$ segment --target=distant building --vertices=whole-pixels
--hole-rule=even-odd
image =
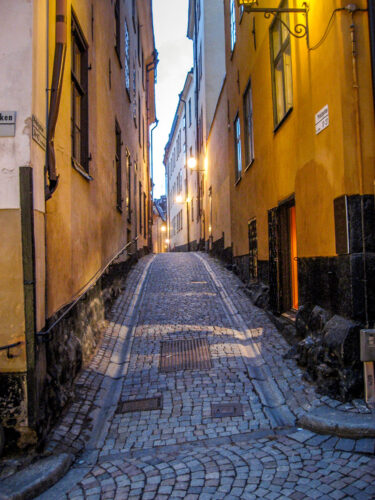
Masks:
[[[200,203],[199,194],[198,173],[188,167],[188,160],[196,157],[196,123],[194,119],[195,91],[193,70],[187,74],[184,87],[180,95],[177,108],[168,142],[165,148],[164,164],[166,171],[166,177],[168,204],[167,214],[168,218],[168,237],[170,250],[183,251],[195,250],[198,246],[200,234],[199,217]]]
[[[152,233],[153,253],[162,253],[168,251],[167,230],[167,197],[163,194],[160,199],[155,199],[153,203]]]
[[[0,221],[3,237],[0,253],[0,348],[10,348],[0,351],[0,419],[8,435],[16,436],[19,446],[36,441],[68,399],[71,383],[82,363],[92,354],[99,337],[98,325],[104,314],[104,299],[100,277],[113,258],[129,244],[133,253],[140,255],[149,249],[151,216],[148,133],[150,124],[155,122],[154,85],[156,66],[151,0],[68,0],[55,3],[24,0],[4,0],[0,6],[1,74],[7,76],[0,79],[0,109],[9,112],[9,127],[0,117]],[[50,329],[77,299],[81,313],[81,324],[73,315],[76,308],[61,323]]]

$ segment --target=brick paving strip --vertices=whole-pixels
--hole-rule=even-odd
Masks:
[[[295,418],[312,408],[330,400],[316,395],[313,387],[302,381],[302,373],[292,360],[282,359],[288,347],[263,312],[253,306],[242,290],[238,279],[205,254],[167,254],[141,260],[129,276],[126,290],[117,302],[101,348],[91,364],[78,380],[79,396],[51,437],[49,449],[75,450],[80,452],[75,464],[65,478],[39,498],[44,500],[67,498],[72,500],[137,499],[286,498],[348,498],[369,499],[375,497],[375,457],[355,452],[374,453],[374,440],[355,440],[321,435],[294,427]],[[159,370],[162,341],[187,340],[206,337],[212,358],[212,368],[203,370],[186,370],[164,373]],[[162,397],[161,409],[121,413],[116,411],[120,403]],[[212,404],[241,404],[243,416],[212,418]]]

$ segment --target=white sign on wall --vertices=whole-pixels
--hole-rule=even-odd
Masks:
[[[315,125],[316,135],[317,135],[322,131],[329,126],[329,112],[328,105],[326,105],[319,111],[315,115]]]
[[[14,111],[0,111],[0,137],[14,137],[15,135],[16,116],[16,112]]]

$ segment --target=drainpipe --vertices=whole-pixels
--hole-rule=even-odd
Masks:
[[[45,197],[47,201],[57,188],[59,177],[56,172],[56,162],[54,146],[55,130],[58,117],[62,88],[62,84],[66,54],[67,34],[67,0],[56,0],[56,21],[55,44],[55,49],[53,70],[51,92],[50,105],[48,118],[47,139],[47,168],[48,181],[46,187]]]
[[[369,328],[368,307],[367,280],[367,256],[366,251],[365,228],[364,203],[364,184],[363,161],[361,126],[360,104],[358,75],[357,54],[356,34],[354,20],[354,15],[357,11],[361,11],[364,9],[358,9],[356,5],[349,5],[345,8],[351,15],[351,20],[350,31],[352,50],[352,61],[353,83],[355,114],[356,142],[356,152],[358,168],[358,173],[359,191],[361,202],[361,223],[362,241],[363,263],[364,307],[365,305],[365,319],[366,327]]]

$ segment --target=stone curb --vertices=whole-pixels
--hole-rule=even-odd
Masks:
[[[297,425],[320,434],[331,434],[343,437],[355,439],[362,438],[375,438],[375,414],[359,414],[348,412],[344,412],[325,406],[321,406],[301,416],[298,420]]]
[[[68,470],[74,459],[74,454],[62,453],[44,458],[0,482],[0,500],[27,500],[32,499],[39,495],[55,484]]]

